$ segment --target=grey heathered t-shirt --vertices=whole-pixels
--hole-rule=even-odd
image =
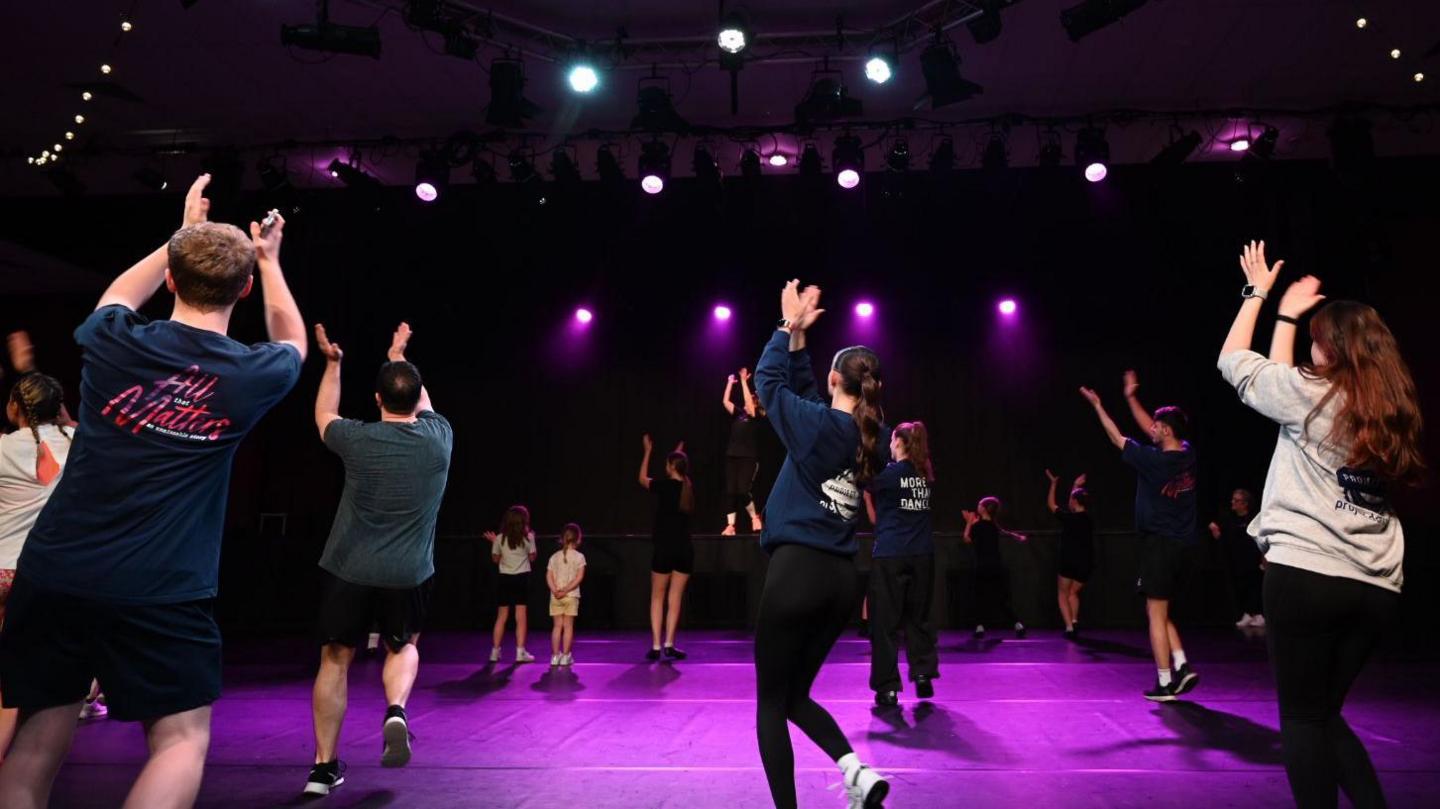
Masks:
[[[1218,368],[1245,404],[1279,424],[1281,429],[1264,488],[1260,510],[1248,528],[1269,561],[1318,573],[1358,580],[1397,592],[1401,591],[1404,542],[1402,527],[1386,496],[1384,482],[1366,470],[1347,467],[1348,447],[1337,447],[1326,440],[1342,403],[1338,394],[1310,417],[1331,386],[1327,381],[1306,375],[1296,368],[1271,361],[1257,353],[1246,350],[1223,355]]]
[[[344,461],[346,479],[342,497],[319,565],[324,569],[349,583],[386,588],[409,588],[421,584],[434,574],[433,553],[437,517],[447,479],[453,440],[451,424],[436,412],[424,411],[411,423],[385,421],[369,423],[346,419],[333,420],[326,428],[324,443]]]

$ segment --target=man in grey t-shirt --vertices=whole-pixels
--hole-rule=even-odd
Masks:
[[[419,658],[415,643],[423,624],[433,566],[433,550],[437,516],[447,479],[453,441],[450,423],[434,411],[417,368],[404,359],[411,329],[403,322],[395,332],[388,358],[378,374],[376,400],[382,418],[377,422],[363,423],[339,416],[341,348],[328,340],[323,325],[316,324],[317,345],[328,361],[317,396],[315,417],[323,442],[345,462],[345,487],[320,564],[325,573],[319,622],[323,647],[312,703],[316,741],[315,763],[303,792],[323,796],[344,782],[337,753],[338,739],[346,707],[347,673],[357,645],[376,621],[388,651],[382,674],[388,707],[383,724],[383,767],[405,766],[411,755],[407,716],[404,708],[418,672]]]

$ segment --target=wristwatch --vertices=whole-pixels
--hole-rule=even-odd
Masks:
[[[1265,290],[1259,288],[1252,284],[1247,284],[1242,287],[1241,298],[1258,298],[1263,301],[1267,300],[1267,295]]]
[[[778,320],[776,325],[776,329],[785,329],[791,327],[792,321],[786,318],[782,318]]]

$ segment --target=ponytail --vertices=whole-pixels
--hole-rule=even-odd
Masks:
[[[688,456],[682,451],[677,450],[668,454],[666,460],[667,466],[672,466],[680,474],[682,486],[678,506],[680,511],[686,514],[692,514],[694,510],[694,493],[693,484],[688,474]]]
[[[900,424],[896,427],[894,433],[905,445],[908,460],[929,482],[933,482],[935,478],[928,443],[928,431],[923,422],[919,420]]]
[[[831,369],[840,374],[842,391],[858,399],[852,415],[862,438],[855,457],[855,474],[857,483],[865,485],[880,471],[882,460],[879,446],[880,424],[883,414],[880,404],[882,382],[878,357],[868,348],[860,346],[844,349],[836,355]]]
[[[34,438],[37,448],[42,442],[38,427],[47,424],[56,424],[62,434],[69,440],[74,440],[58,423],[63,407],[63,387],[56,378],[37,372],[33,372],[20,377],[11,390],[10,399],[22,413]]]

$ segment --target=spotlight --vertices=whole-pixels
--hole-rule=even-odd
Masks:
[[[574,313],[574,320],[578,323],[583,325],[591,323],[593,319],[593,313],[587,308],[582,307],[576,309]]]
[[[1002,30],[1002,22],[999,10],[1015,0],[980,0],[977,4],[980,8],[980,15],[966,23],[975,44],[986,44],[998,38]]]
[[[908,171],[910,166],[910,153],[907,141],[903,139],[896,139],[887,153],[885,158],[887,167],[891,172],[903,173]]]
[[[1229,142],[1228,147],[1232,152],[1244,152],[1249,150],[1251,143],[1248,136],[1244,136],[1233,139]]]
[[[129,20],[124,20],[121,24],[121,31],[127,33],[133,31],[133,25]]]
[[[1172,130],[1170,142],[1150,161],[1152,166],[1175,166],[1183,163],[1202,144],[1202,139],[1199,133],[1193,130],[1176,138],[1177,129]]]
[[[768,159],[769,164],[773,167],[781,168],[788,165],[789,161],[786,155],[777,152],[770,155]]]
[[[73,131],[66,131],[64,134],[65,139],[68,141],[73,141],[75,136]]]
[[[357,166],[343,162],[338,159],[333,159],[329,165],[329,170],[332,177],[339,180],[347,187],[369,189],[377,189],[382,185],[378,179]]]
[[[823,169],[822,161],[815,143],[806,143],[803,148],[798,163],[799,173],[803,176],[817,176],[822,173]]]
[[[102,64],[100,67],[100,71],[102,74],[109,75],[112,71],[112,67],[108,64]]]
[[[520,61],[509,59],[496,59],[491,63],[490,78],[491,99],[486,112],[486,123],[499,127],[522,128],[527,120],[539,114],[541,108],[523,96],[525,80],[523,65]]]
[[[602,182],[608,185],[617,184],[624,181],[624,171],[609,145],[603,145],[598,148],[596,156],[597,164],[597,174]]]
[[[320,18],[314,24],[282,25],[280,37],[282,45],[329,53],[367,56],[379,60],[381,53],[381,42],[379,30],[375,26],[363,27],[342,25],[329,22],[325,4],[321,4]]]
[[[864,154],[860,139],[852,135],[842,135],[836,139],[832,155],[832,165],[836,175],[836,181],[842,188],[852,189],[859,184],[864,167]]]
[[[1084,0],[1078,5],[1062,10],[1060,20],[1070,39],[1077,42],[1089,34],[1118,22],[1127,15],[1146,4],[1147,0]]]
[[[632,119],[631,128],[652,131],[683,132],[689,130],[689,125],[675,110],[667,79],[663,77],[647,77],[641,79],[638,94],[638,114]]]
[[[1368,25],[1368,21],[1366,17],[1361,17],[1356,19],[1356,27],[1360,29],[1365,29]]]
[[[83,115],[78,114],[74,116],[74,120],[77,125],[81,125],[85,123],[85,119]]]
[[[861,301],[855,305],[854,310],[855,314],[862,318],[869,318],[873,316],[875,309],[874,305],[870,302],[866,301]]]
[[[1017,301],[1007,298],[1002,300],[998,303],[997,308],[1000,314],[1008,317],[1015,315],[1018,309]]]
[[[722,175],[718,163],[708,146],[700,144],[695,147],[692,158],[692,170],[699,184],[713,189],[721,185]]]
[[[1417,83],[1423,82],[1425,78],[1425,74],[1422,72],[1417,72],[1413,74],[1413,80]]]
[[[567,78],[570,88],[577,93],[588,94],[597,88],[599,84],[599,76],[594,67],[587,63],[581,62],[573,65],[568,69]]]
[[[1076,145],[1076,164],[1083,166],[1086,179],[1093,183],[1103,180],[1108,173],[1109,146],[1101,129],[1094,127],[1086,127],[1078,133]]]
[[[884,84],[892,77],[893,73],[890,61],[883,57],[877,55],[872,57],[866,62],[865,71],[866,78],[877,84]]]
[[[512,181],[521,184],[539,180],[540,176],[534,165],[533,161],[518,149],[511,152],[507,159],[509,172]]]
[[[960,61],[948,41],[938,40],[927,47],[921,56],[921,65],[932,110],[968,99],[983,93],[983,87],[962,78],[959,68]]]
[[[813,80],[805,98],[795,108],[796,121],[803,128],[808,127],[814,122],[856,117],[862,115],[863,107],[861,100],[849,97],[839,73],[834,71],[818,71],[812,76]]]
[[[1040,138],[1040,144],[1037,159],[1038,164],[1043,168],[1056,168],[1063,162],[1063,146],[1059,133],[1051,129],[1045,131]]]
[[[427,150],[422,152],[416,167],[415,194],[420,200],[428,203],[437,200],[442,192],[448,187],[450,168],[448,161],[436,151]]]
[[[713,318],[717,321],[727,321],[732,317],[732,312],[729,306],[722,304],[714,306],[713,313]]]
[[[954,169],[956,160],[953,141],[951,137],[947,136],[942,138],[932,153],[929,163],[930,170],[937,174],[950,172]]]
[[[742,178],[751,180],[758,179],[761,175],[761,162],[759,153],[754,148],[747,148],[742,153],[739,164]]]
[[[557,149],[552,153],[551,164],[551,173],[557,183],[564,185],[576,185],[582,183],[582,177],[573,157],[567,148],[562,147]]]
[[[749,27],[743,16],[737,12],[731,12],[725,16],[717,36],[717,44],[724,53],[731,54],[738,54],[748,46],[750,40]]]
[[[88,91],[82,91],[82,101],[88,102],[92,100],[93,96],[92,92]]]
[[[1390,55],[1392,59],[1399,59],[1402,55],[1400,49],[1397,48],[1390,51]]]
[[[999,132],[993,132],[982,154],[982,168],[993,170],[1003,169],[1008,166],[1008,148],[1005,136]]]
[[[642,189],[647,193],[652,195],[660,193],[664,188],[670,175],[670,155],[668,147],[660,141],[652,141],[642,145],[642,151],[638,164]]]
[[[132,178],[143,187],[156,192],[168,189],[168,182],[160,170],[152,166],[145,166],[133,173]]]

